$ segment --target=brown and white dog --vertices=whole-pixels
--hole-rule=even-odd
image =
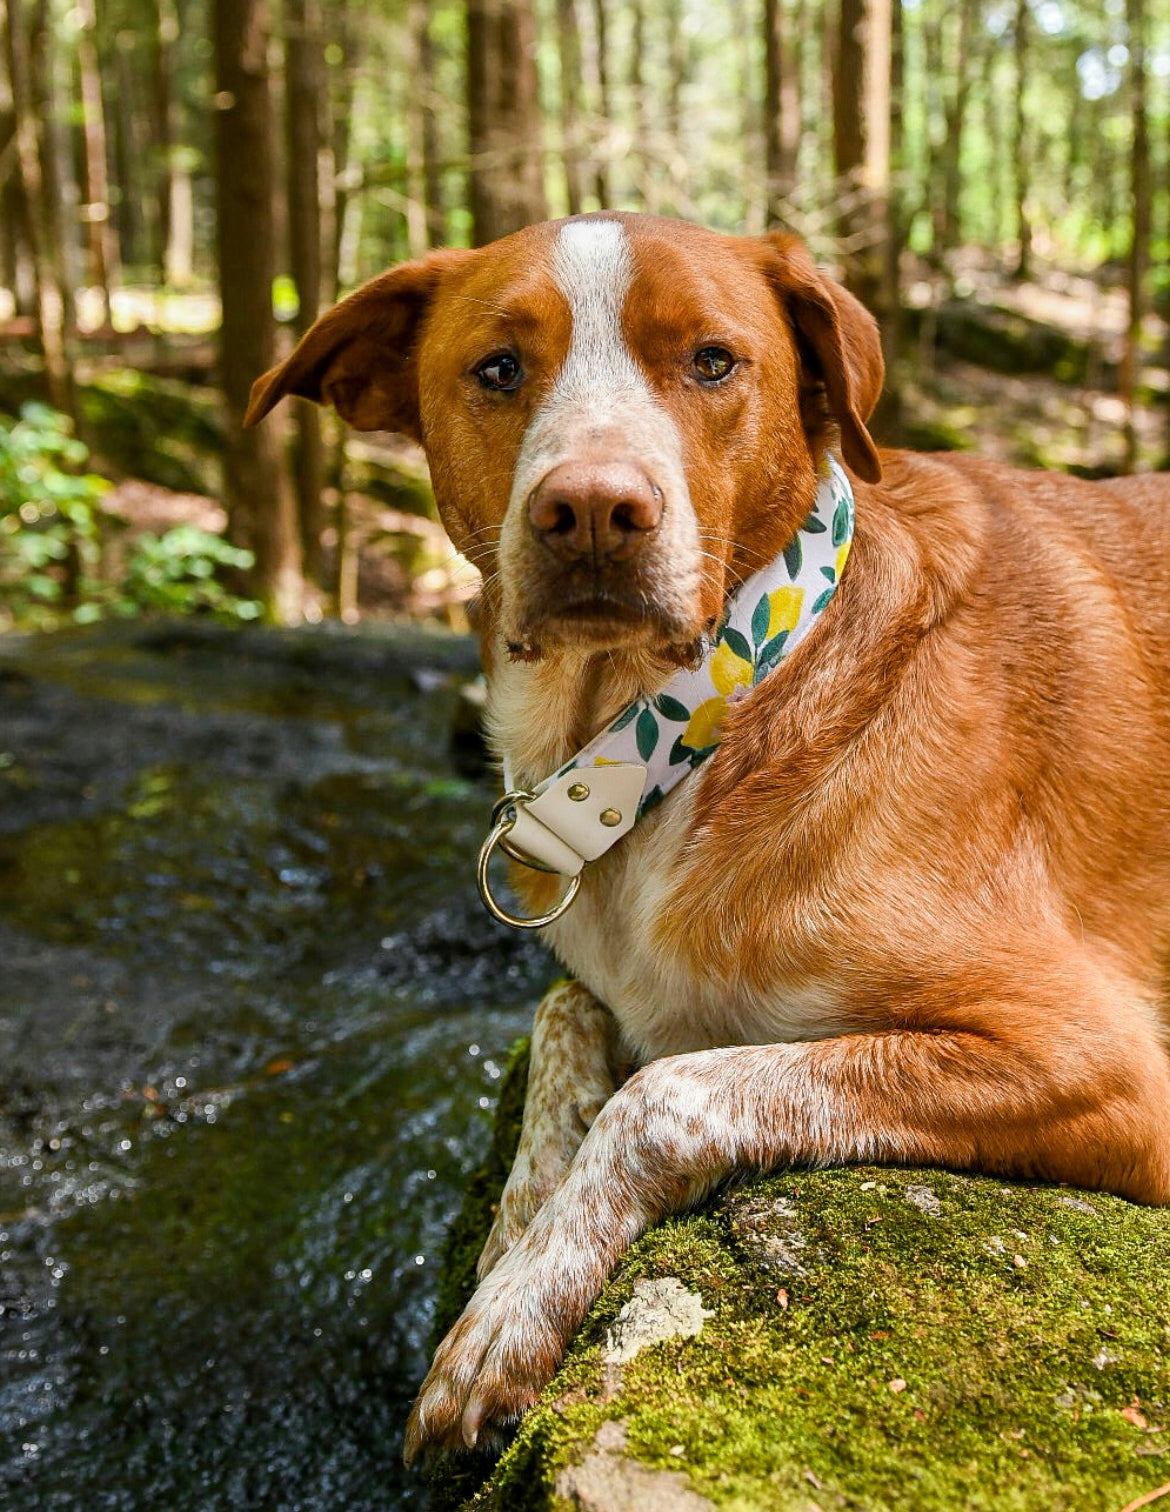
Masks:
[[[786,547],[808,513],[824,448],[838,446],[856,486],[856,535],[841,587],[808,640],[728,715],[718,752],[585,874],[578,901],[546,935],[577,980],[553,991],[537,1011],[524,1135],[470,1304],[439,1350],[407,1429],[407,1457],[427,1444],[470,1445],[532,1404],[619,1255],[643,1229],[739,1169],[855,1161],[922,1163],[1076,1184],[1159,1204],[1170,1194],[1170,477],[1085,482],[957,457],[877,452],[865,427],[883,378],[874,321],[787,236],[742,240],[651,217],[602,214],[533,227],[477,251],[443,251],[380,276],[325,316],[253,393],[252,421],[290,392],[332,404],[355,427],[393,429],[422,440],[448,532],[484,573],[481,626],[492,739],[525,786],[545,778],[637,695],[660,689],[716,622],[731,588]],[[561,884],[528,872],[517,880],[532,908],[547,908]]]

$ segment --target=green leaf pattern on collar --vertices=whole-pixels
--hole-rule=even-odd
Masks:
[[[539,793],[570,770],[619,762],[638,762],[648,769],[637,815],[654,807],[679,781],[716,751],[727,707],[742,700],[806,638],[830,601],[839,582],[853,538],[854,502],[849,480],[835,458],[827,457],[819,481],[813,509],[795,537],[776,560],[747,579],[727,601],[722,622],[704,649],[700,666],[678,671],[660,693],[636,699],[592,741],[539,786]]]

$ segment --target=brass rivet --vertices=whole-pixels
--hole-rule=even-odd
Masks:
[[[617,809],[609,808],[602,811],[599,817],[601,824],[607,827],[614,827],[618,825],[622,822],[622,815]]]
[[[577,782],[570,786],[567,792],[567,796],[572,800],[578,802],[585,801],[590,795],[590,789],[585,783]]]

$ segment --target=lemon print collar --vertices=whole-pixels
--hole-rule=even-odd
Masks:
[[[518,927],[541,927],[557,918],[573,901],[584,865],[602,855],[688,775],[717,751],[725,714],[788,657],[812,631],[838,586],[853,537],[854,503],[849,479],[835,457],[825,458],[813,508],[794,539],[774,561],[744,581],[727,602],[722,622],[707,644],[699,666],[678,671],[659,693],[638,698],[580,751],[531,792],[515,790],[505,766],[505,796],[495,808],[493,829],[480,852],[480,893],[492,914]],[[553,912],[534,919],[518,918],[500,905],[491,893],[486,866],[497,844],[518,860],[574,879]]]

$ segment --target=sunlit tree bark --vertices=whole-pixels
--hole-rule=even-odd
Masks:
[[[582,46],[576,0],[556,0],[558,51],[560,70],[560,105],[566,199],[569,215],[579,214],[583,207],[583,181],[581,161],[581,108]]]
[[[548,216],[543,182],[542,127],[536,61],[536,22],[531,0],[468,0],[467,15],[469,132],[471,157],[470,194],[474,241],[481,245]]]
[[[253,588],[271,617],[286,622],[300,617],[302,592],[299,531],[278,425],[269,422],[245,432],[242,425],[253,381],[275,361],[275,329],[271,295],[275,263],[273,112],[268,73],[268,15],[265,0],[214,0],[212,13],[215,63],[217,236],[221,301],[220,376],[225,403],[224,498],[232,540],[254,552]]]
[[[47,16],[43,3],[32,8],[27,30],[22,10],[9,2],[5,11],[4,47],[13,107],[15,148],[27,216],[25,226],[34,274],[38,334],[44,358],[46,381],[50,402],[68,415],[76,413],[70,347],[69,289],[61,276],[62,257],[56,242],[58,224],[54,210],[50,208],[38,122],[43,121],[33,80],[34,44],[43,45]]]
[[[321,14],[317,0],[285,0],[285,87],[287,166],[287,209],[291,273],[297,289],[298,307],[295,328],[298,337],[304,335],[319,315],[322,278],[322,251],[319,200],[319,160],[321,144],[322,76]],[[325,464],[319,409],[309,401],[297,400],[296,411],[295,480],[304,571],[313,582],[322,587],[321,540],[325,522],[322,504]]]
[[[783,208],[795,185],[801,128],[800,56],[801,34],[796,26],[790,27],[784,0],[764,0],[765,73],[764,111],[765,168],[767,177],[766,213],[769,226],[780,223],[783,218]]]
[[[1131,177],[1131,237],[1127,263],[1128,315],[1125,347],[1121,370],[1121,389],[1126,408],[1125,439],[1125,471],[1135,471],[1138,457],[1137,390],[1140,377],[1142,332],[1146,303],[1146,285],[1151,227],[1151,183],[1147,91],[1146,35],[1145,0],[1127,0],[1126,10],[1129,39],[1130,83],[1132,123]]]

